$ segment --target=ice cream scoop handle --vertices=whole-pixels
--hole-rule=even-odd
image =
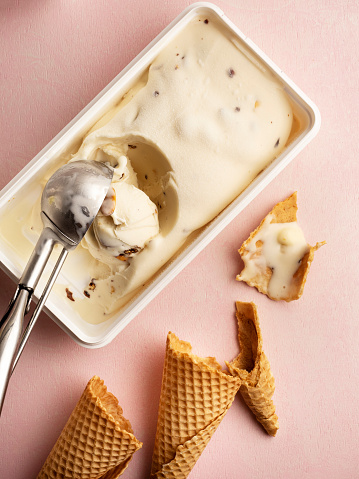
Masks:
[[[21,339],[12,368],[14,370],[29,336],[42,309],[61,269],[64,262],[68,254],[68,249],[63,248],[59,256],[56,264],[51,274],[43,292],[40,298],[29,322],[21,338]]]
[[[11,301],[7,311],[4,316],[0,321],[0,416],[2,409],[4,399],[11,374],[16,353],[23,328],[25,314],[28,312],[32,294],[37,284],[50,256],[56,240],[54,233],[49,228],[45,228],[42,232],[21,278],[14,297]]]
[[[24,317],[29,299],[31,293],[26,289],[19,288],[16,293],[14,298],[5,316],[1,321],[0,336],[0,415],[2,408],[12,368],[14,358],[23,327]]]
[[[59,241],[58,238],[50,228],[44,228],[37,242],[29,260],[20,279],[19,283],[35,291],[35,289],[51,254],[55,243]]]

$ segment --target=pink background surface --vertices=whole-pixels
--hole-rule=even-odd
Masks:
[[[255,301],[259,310],[265,351],[271,363],[276,382],[275,402],[281,426],[275,439],[268,437],[238,396],[191,474],[191,478],[358,478],[358,358],[358,181],[359,177],[358,124],[358,4],[354,1],[279,0],[227,1],[216,2],[239,28],[261,47],[318,106],[322,115],[321,131],[315,140],[108,346],[97,350],[87,350],[77,345],[44,314],[40,318],[11,380],[0,423],[0,476],[9,479],[28,479],[36,476],[89,379],[95,374],[102,376],[110,391],[117,396],[143,447],[135,456],[124,477],[145,478],[149,475],[155,432],[166,335],[170,329],[182,339],[190,341],[196,354],[216,356],[221,364],[238,354],[234,300]],[[2,0],[0,4],[0,85],[1,116],[0,139],[0,187],[4,187],[132,58],[190,3],[186,1],[123,0],[95,1]],[[328,244],[317,252],[302,299],[289,304],[272,302],[255,290],[233,280],[242,266],[236,250],[271,207],[297,189],[299,200],[299,221],[310,244],[326,239]],[[14,290],[14,284],[1,272],[0,306],[3,312]]]

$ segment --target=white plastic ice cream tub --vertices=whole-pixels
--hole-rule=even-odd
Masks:
[[[71,122],[0,192],[0,219],[16,206],[25,193],[30,201],[39,195],[40,181],[49,170],[53,169],[60,156],[67,152],[76,150],[85,134],[99,119],[119,101],[164,47],[191,21],[196,17],[203,16],[213,19],[223,25],[247,53],[259,62],[276,77],[282,85],[290,100],[295,117],[299,120],[300,127],[295,136],[276,159],[258,175],[246,189],[198,234],[196,238],[165,266],[131,302],[111,318],[99,324],[91,324],[82,319],[69,300],[65,301],[55,288],[51,293],[44,309],[51,318],[79,344],[91,348],[101,347],[109,343],[219,232],[254,199],[257,194],[314,138],[320,128],[320,116],[317,108],[305,94],[248,38],[228,19],[218,7],[208,3],[196,3],[186,9],[166,28]],[[27,260],[19,244],[8,241],[2,233],[0,239],[0,266],[10,277],[17,281],[20,277]],[[45,277],[35,292],[35,296],[39,296],[45,282]],[[67,283],[70,278],[62,279],[60,274],[59,282]]]

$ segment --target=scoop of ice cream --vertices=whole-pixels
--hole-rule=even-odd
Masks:
[[[158,211],[156,206],[150,199],[147,194],[138,187],[137,177],[128,158],[124,155],[119,153],[116,148],[100,148],[96,154],[98,160],[107,160],[114,167],[114,180],[107,194],[98,214],[83,241],[85,246],[94,258],[110,266],[119,264],[119,260],[124,261],[140,252],[152,238],[159,233]]]
[[[98,215],[94,221],[94,233],[101,247],[106,248],[109,254],[113,256],[122,256],[129,257],[137,253],[145,247],[146,243],[159,233],[159,228],[157,207],[148,197],[143,191],[131,184],[124,182],[113,183],[113,190],[115,194],[111,199],[113,207],[111,205],[107,206],[113,213],[106,215],[102,214]]]

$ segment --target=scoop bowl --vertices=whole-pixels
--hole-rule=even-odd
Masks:
[[[93,161],[79,160],[65,165],[59,169],[51,176],[44,189],[41,202],[42,216],[43,223],[60,235],[60,239],[71,245],[75,246],[80,242],[98,213],[112,180],[113,170],[102,163]]]

